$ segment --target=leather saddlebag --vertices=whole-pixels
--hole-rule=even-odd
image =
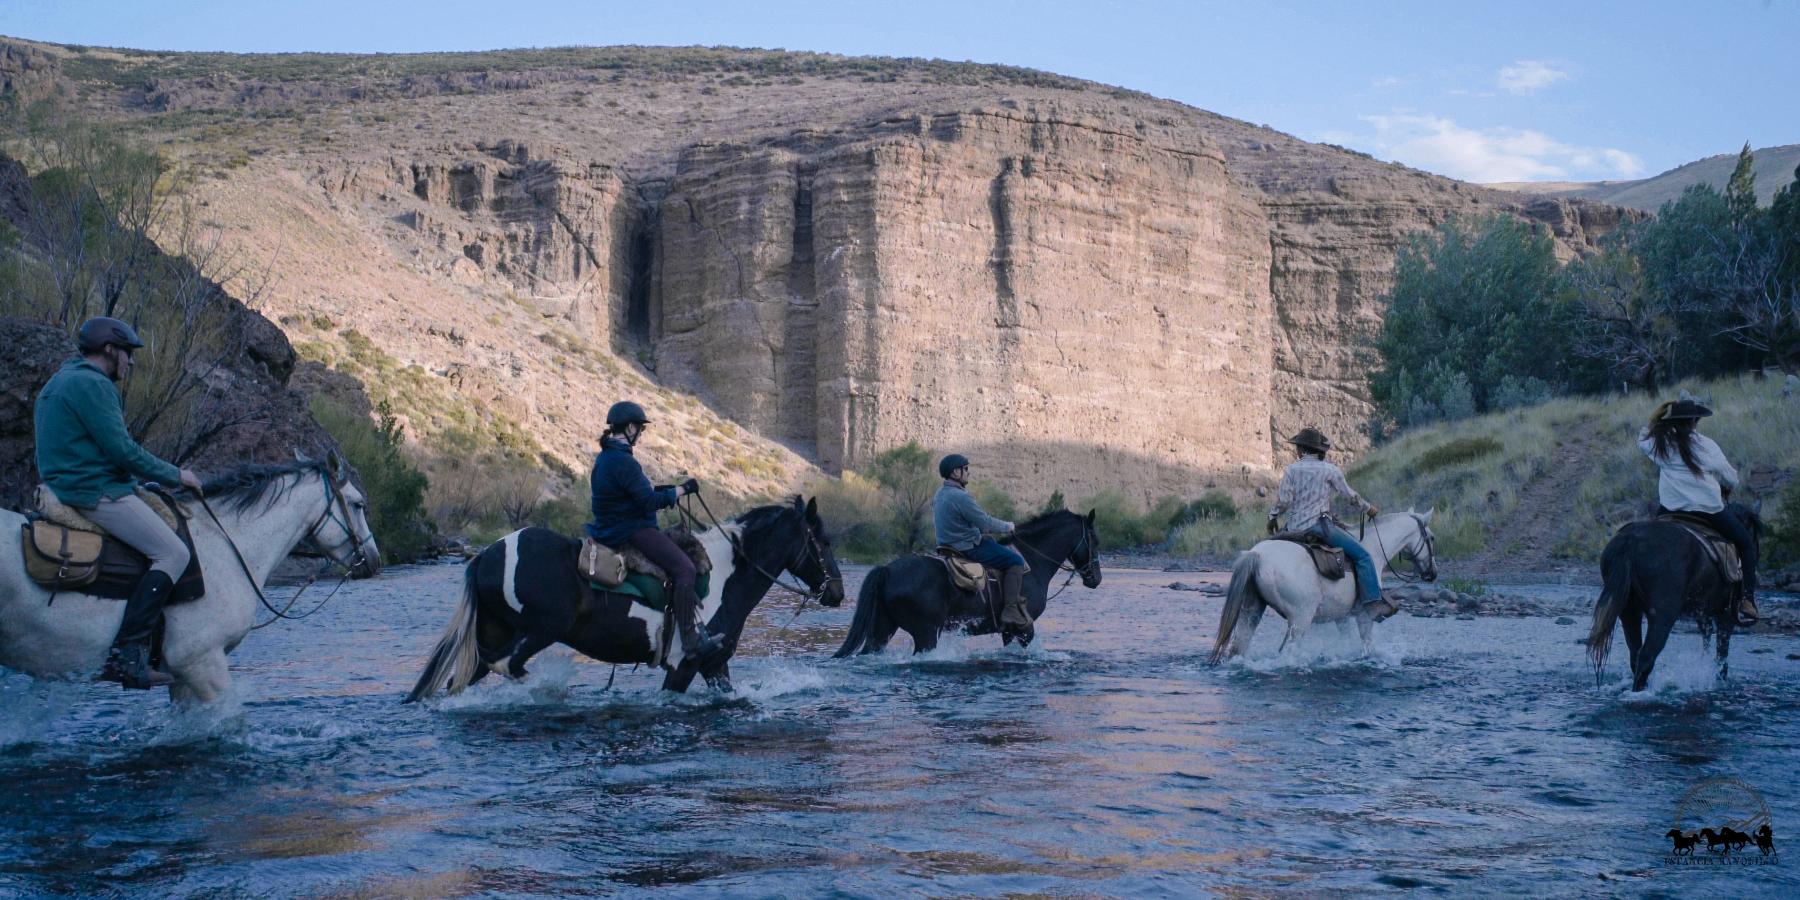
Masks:
[[[583,577],[589,581],[607,587],[616,587],[624,583],[627,574],[625,557],[590,537],[585,536],[578,556],[578,568]]]
[[[22,526],[22,549],[28,575],[40,585],[55,590],[83,587],[96,581],[101,573],[100,562],[105,541],[101,534],[74,530],[43,519],[32,519]]]

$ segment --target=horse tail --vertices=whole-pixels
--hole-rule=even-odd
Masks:
[[[1602,557],[1603,590],[1594,610],[1591,631],[1586,641],[1589,657],[1594,668],[1597,685],[1601,681],[1605,662],[1610,650],[1616,625],[1629,598],[1631,590],[1631,563],[1629,553],[1613,553],[1614,547],[1609,546]]]
[[[1260,556],[1254,552],[1244,552],[1234,565],[1214,646],[1209,656],[1209,664],[1216,665],[1222,660],[1230,643],[1236,623],[1248,602],[1261,602],[1260,596],[1252,596],[1257,590],[1254,581],[1260,568]]]
[[[834,658],[848,657],[859,650],[872,638],[875,628],[879,605],[882,601],[888,577],[888,567],[884,565],[873,568],[864,579],[860,588],[855,612],[844,643],[834,654]]]
[[[469,562],[465,568],[464,588],[461,602],[442,634],[415,686],[403,702],[411,703],[432,695],[441,687],[447,687],[450,694],[460,693],[472,680],[478,665],[477,625],[478,603],[476,580],[478,557]]]

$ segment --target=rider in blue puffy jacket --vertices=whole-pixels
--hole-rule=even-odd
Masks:
[[[696,592],[697,571],[691,559],[656,525],[656,512],[674,506],[681,495],[699,493],[698,481],[691,479],[680,485],[653,487],[632,451],[650,421],[640,405],[627,401],[612,405],[591,477],[591,522],[587,527],[588,534],[602,543],[615,547],[630,544],[670,575],[674,583],[671,604],[682,644],[689,658],[702,665],[723,647],[718,635],[698,629],[695,621],[700,602]]]

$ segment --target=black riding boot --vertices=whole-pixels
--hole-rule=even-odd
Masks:
[[[700,600],[692,585],[675,588],[671,599],[676,625],[684,652],[684,661],[692,660],[698,668],[707,668],[722,648],[724,642],[716,635],[696,627],[696,619]]]
[[[126,605],[120,628],[100,676],[102,680],[115,681],[129,689],[147,689],[172,684],[174,677],[150,667],[150,644],[155,626],[161,616],[163,607],[173,588],[173,581],[161,571],[152,570],[140,579]]]

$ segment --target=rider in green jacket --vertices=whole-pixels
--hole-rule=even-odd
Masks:
[[[137,479],[184,485],[198,492],[201,483],[193,473],[163,461],[139,446],[127,432],[117,383],[131,374],[133,351],[145,346],[131,327],[120,320],[102,317],[89,320],[78,331],[79,358],[69,360],[42,388],[33,407],[37,467],[45,483],[61,502],[77,508],[92,522],[148,558],[150,567],[127,600],[120,628],[100,677],[140,690],[172,683],[172,677],[149,666],[151,634],[167,599],[191,558],[187,547],[169,526],[134,493]]]

